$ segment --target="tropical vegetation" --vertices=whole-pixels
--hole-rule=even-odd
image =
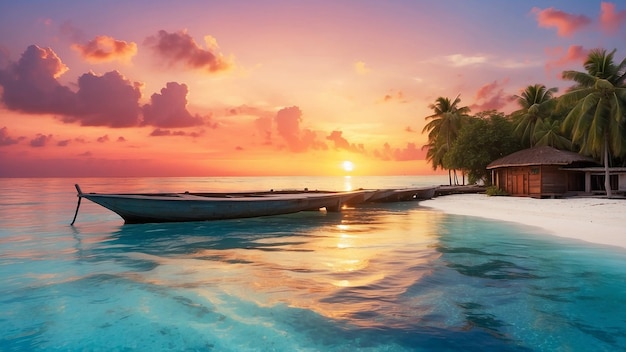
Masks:
[[[573,86],[557,98],[557,88],[548,88],[542,84],[534,84],[527,87],[520,94],[512,97],[520,108],[509,115],[494,111],[480,112],[472,117],[470,108],[460,105],[461,100],[458,95],[454,100],[441,96],[429,107],[434,113],[426,117],[427,123],[422,131],[428,133],[428,142],[422,147],[427,149],[427,159],[436,171],[439,167],[449,172],[450,185],[453,173],[457,185],[456,170],[467,174],[470,183],[483,182],[489,186],[490,180],[485,168],[491,161],[524,148],[547,145],[559,149],[575,151],[595,158],[605,166],[605,188],[608,197],[612,195],[610,186],[609,167],[623,165],[626,160],[626,58],[617,64],[614,60],[615,50],[608,52],[603,49],[595,49],[590,51],[583,65],[585,71],[563,71],[562,78],[573,82]]]
[[[444,164],[444,157],[449,151],[456,140],[463,125],[469,117],[470,108],[466,106],[459,107],[461,97],[457,96],[454,100],[442,97],[437,98],[436,102],[429,106],[435,113],[426,117],[426,120],[430,120],[423,129],[422,133],[428,132],[428,144],[423,147],[428,148],[426,159],[432,163],[434,171],[440,167],[448,170],[450,184],[452,184],[451,170],[454,174],[455,185],[458,181],[455,168],[448,165]]]

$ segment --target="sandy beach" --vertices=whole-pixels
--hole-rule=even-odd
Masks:
[[[452,214],[465,215],[514,222],[537,227],[542,229],[553,235],[578,239],[595,243],[622,247],[626,248],[626,200],[620,199],[585,198],[545,199],[539,199],[519,197],[492,197],[481,194],[461,194],[444,196],[420,202],[420,205]]]

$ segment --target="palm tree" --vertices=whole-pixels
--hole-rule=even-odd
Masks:
[[[537,122],[537,123],[534,129],[534,134],[535,146],[550,146],[554,148],[565,150],[572,150],[572,142],[566,137],[562,135],[561,121],[557,120],[548,119]]]
[[[580,146],[580,152],[602,158],[605,168],[605,187],[608,198],[612,196],[610,184],[609,163],[611,153],[615,157],[623,156],[626,151],[626,89],[624,85],[626,77],[626,58],[619,64],[615,66],[613,59],[616,49],[608,53],[603,49],[593,49],[589,54],[583,66],[587,72],[569,71],[564,71],[562,75],[564,79],[573,80],[577,84],[560,98],[560,104],[573,107],[564,119],[564,127],[571,132],[572,141]]]
[[[422,150],[427,148],[426,160],[430,162],[433,166],[433,170],[437,170],[439,168],[444,169],[443,158],[447,151],[445,147],[442,143],[437,143],[437,140],[430,140],[426,145],[422,146]]]
[[[521,109],[516,111],[512,114],[516,125],[514,133],[521,137],[522,141],[528,141],[530,147],[534,146],[536,142],[535,137],[535,129],[538,124],[541,124],[544,119],[549,118],[557,101],[552,96],[557,92],[557,88],[552,88],[548,89],[541,84],[527,86],[520,96],[516,95],[514,96]]]
[[[448,98],[441,97],[437,98],[434,104],[430,104],[429,107],[435,113],[424,118],[430,120],[423,128],[422,133],[428,132],[428,142],[424,147],[429,149],[427,155],[432,155],[431,161],[435,170],[439,165],[444,169],[443,161],[443,157],[450,149],[452,144],[457,137],[465,118],[467,118],[470,111],[469,106],[457,107],[461,101],[459,95],[452,101]],[[449,182],[452,186],[452,178],[448,169],[449,177]],[[456,182],[456,172],[455,174],[455,184]]]

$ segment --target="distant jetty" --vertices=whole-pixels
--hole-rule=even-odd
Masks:
[[[455,185],[451,186],[445,185],[441,185],[435,189],[434,197],[456,194],[481,194],[486,192],[486,186],[472,185]]]

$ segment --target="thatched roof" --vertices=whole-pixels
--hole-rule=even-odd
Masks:
[[[520,166],[545,165],[565,165],[578,164],[597,165],[597,162],[593,159],[574,152],[560,150],[547,146],[542,146],[523,150],[516,152],[494,161],[487,166],[487,169]]]

